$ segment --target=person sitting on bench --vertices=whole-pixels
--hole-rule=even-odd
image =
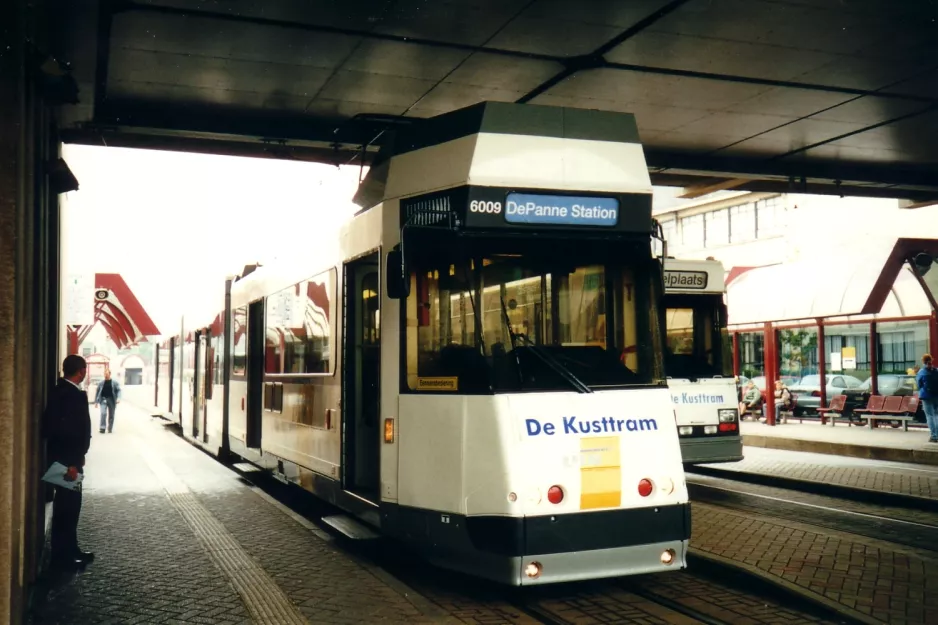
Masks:
[[[776,380],[774,393],[775,401],[774,406],[776,423],[780,420],[780,413],[782,410],[791,411],[793,406],[792,395],[790,391],[781,380]],[[763,416],[767,419],[766,408],[764,403],[762,407]]]
[[[739,409],[740,419],[744,416],[747,411],[754,411],[758,409],[762,401],[762,395],[760,391],[752,380],[749,380],[744,388],[742,400],[739,405]]]

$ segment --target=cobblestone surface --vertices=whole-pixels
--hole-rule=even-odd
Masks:
[[[710,554],[752,567],[765,575],[789,582],[804,592],[813,593],[880,622],[901,625],[931,623],[938,612],[938,560],[892,544],[801,524],[751,514],[732,512],[704,504],[694,504],[691,547],[704,554]]]
[[[236,539],[238,544],[272,578],[311,623],[416,623],[445,622],[447,618],[428,618],[405,597],[240,483],[235,474],[171,434],[125,402],[120,408],[114,435],[95,435],[88,463],[79,536],[83,549],[95,551],[97,560],[77,575],[47,577],[40,588],[39,599],[29,622],[35,625],[90,623],[164,623],[245,624],[253,622],[242,599],[216,566],[179,512],[174,508],[159,478],[140,456],[139,441],[159,456]]]
[[[239,596],[212,563],[183,519],[173,508],[155,477],[134,455],[126,434],[119,431],[108,438],[96,436],[87,468],[79,535],[82,548],[96,553],[96,560],[83,571],[74,575],[47,577],[37,590],[47,593],[39,602],[30,622],[39,625],[90,623],[147,623],[160,624],[199,623],[238,624],[251,622]]]
[[[420,622],[424,617],[415,606],[340,551],[320,539],[252,492],[246,489],[239,492],[221,495],[199,494],[200,501],[235,537],[276,582],[312,623],[357,623],[394,621],[399,622]]]
[[[758,450],[747,447],[744,451],[745,458],[740,462],[705,465],[712,469],[753,473],[819,482],[857,488],[938,499],[938,468],[909,468],[872,461],[833,457],[829,460],[816,454],[805,454],[793,452]],[[806,462],[800,457],[811,458]]]

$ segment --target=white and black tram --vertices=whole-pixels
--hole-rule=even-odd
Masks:
[[[737,388],[732,365],[732,346],[727,333],[727,308],[724,301],[725,288],[723,264],[715,260],[681,260],[666,258],[665,263],[665,280],[666,348],[665,367],[674,405],[684,463],[689,464],[735,462],[743,459],[743,449],[739,426]]]
[[[484,103],[402,128],[383,147],[355,197],[362,210],[338,232],[312,233],[303,262],[257,268],[231,281],[221,322],[187,329],[193,346],[193,403],[213,384],[211,404],[203,399],[183,425],[185,436],[217,453],[233,453],[328,500],[382,534],[405,542],[439,565],[515,586],[673,570],[685,567],[690,511],[672,400],[665,380],[662,260],[652,254],[651,186],[633,115],[517,104]],[[205,372],[220,347],[225,350],[222,375]]]

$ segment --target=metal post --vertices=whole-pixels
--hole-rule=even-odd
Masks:
[[[929,354],[938,354],[938,311],[933,310],[929,318],[928,324],[929,330]]]
[[[826,393],[826,351],[824,325],[821,319],[817,319],[818,329],[818,368],[820,387],[820,407],[827,408]],[[826,424],[826,417],[821,417],[821,423]]]
[[[739,343],[739,333],[734,331],[732,335],[733,361],[733,371],[734,377],[738,377],[740,374]]]
[[[877,325],[875,321],[870,321],[870,327],[869,350],[870,355],[871,395],[878,395],[878,342]]]
[[[766,386],[764,401],[766,418],[766,424],[772,426],[776,425],[775,418],[775,411],[774,382],[778,377],[778,344],[776,331],[771,322],[766,322],[764,328],[764,362]]]
[[[68,355],[78,355],[80,346],[78,333],[78,329],[69,327],[67,330],[68,342]]]
[[[159,370],[160,362],[159,357],[160,347],[157,343],[155,346],[154,369],[154,406],[158,406],[159,402],[159,393],[158,389],[160,381],[159,374]]]

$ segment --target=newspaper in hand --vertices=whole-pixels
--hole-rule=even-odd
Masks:
[[[78,473],[76,479],[70,479],[67,473],[69,468],[59,462],[54,462],[43,477],[41,479],[51,484],[74,490],[78,490],[83,479],[83,473]]]

